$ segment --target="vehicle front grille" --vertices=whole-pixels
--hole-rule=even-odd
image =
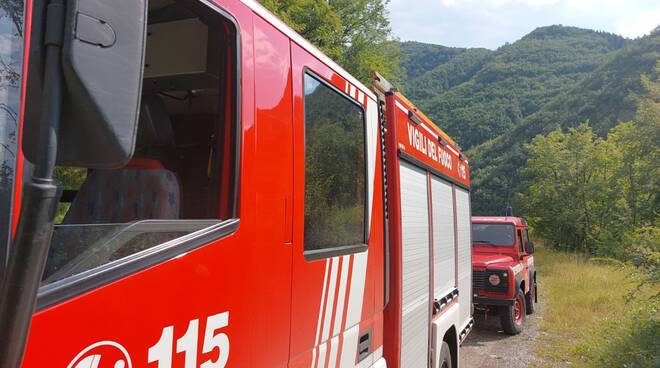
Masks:
[[[504,293],[508,292],[509,284],[509,280],[503,277],[503,270],[484,270],[482,271],[473,269],[473,277],[472,275],[473,289],[474,291],[481,290],[481,291],[494,292]],[[493,286],[489,283],[488,278],[493,274],[498,274],[501,278],[501,283],[497,286]]]
[[[484,290],[487,280],[487,275],[486,271],[473,270],[472,277],[473,289],[478,290]]]

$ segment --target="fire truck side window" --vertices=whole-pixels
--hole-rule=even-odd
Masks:
[[[3,46],[0,50],[0,59],[2,63],[0,70],[0,126],[0,277],[3,272],[11,236],[11,232],[12,212],[16,171],[18,156],[18,136],[17,132],[19,119],[19,104],[21,93],[21,80],[23,60],[22,55],[23,36],[20,28],[22,16],[15,20],[8,9],[23,9],[24,1],[12,1],[10,6],[3,1],[3,6],[0,10],[0,36]]]
[[[48,284],[113,263],[120,264],[164,250],[182,249],[195,242],[195,234],[208,233],[210,228],[220,230],[237,217],[236,164],[238,118],[237,49],[237,31],[233,23],[220,14],[193,1],[161,2],[155,1],[150,4],[142,101],[135,150],[132,160],[123,167],[109,170],[58,168],[57,176],[64,184],[65,193],[58,217],[44,276],[44,284]]]
[[[305,138],[305,201],[304,247],[306,256],[326,255],[340,248],[348,248],[366,243],[365,227],[366,168],[365,159],[365,131],[364,110],[359,105],[311,75],[305,74],[304,78]]]
[[[523,235],[521,230],[517,230],[518,238],[518,244],[519,250],[522,254],[524,251],[524,244]]]
[[[525,229],[524,232],[525,249],[525,251],[527,251],[531,248],[530,244],[532,243],[530,237],[529,239],[529,234],[528,229]]]

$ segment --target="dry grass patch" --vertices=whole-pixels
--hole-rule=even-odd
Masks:
[[[545,314],[540,326],[542,335],[537,354],[544,360],[557,366],[568,365],[579,367],[659,367],[660,363],[658,356],[660,349],[660,330],[658,322],[658,305],[649,298],[659,292],[657,284],[639,287],[643,280],[639,275],[635,275],[632,268],[617,262],[604,260],[588,261],[575,255],[556,252],[540,246],[536,255],[539,272],[539,296],[545,302]]]

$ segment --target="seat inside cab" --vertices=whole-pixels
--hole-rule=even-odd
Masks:
[[[237,117],[237,38],[235,25],[219,12],[197,1],[151,0],[149,6],[146,49],[141,106],[134,156],[124,166],[112,169],[88,169],[57,167],[56,176],[63,186],[64,192],[56,220],[56,227],[44,278],[48,283],[143,250],[198,230],[210,224],[209,220],[221,221],[237,217],[236,160],[238,126]],[[128,230],[133,236],[124,236]]]

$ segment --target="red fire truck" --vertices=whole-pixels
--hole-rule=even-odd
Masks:
[[[3,124],[0,137],[3,148],[0,244],[2,286],[0,292],[0,367],[130,368],[135,367],[457,367],[459,344],[472,327],[469,164],[454,142],[379,76],[371,91],[253,0],[25,0],[23,17],[11,17],[7,7],[0,32],[15,46],[10,56],[15,85],[3,85],[5,121],[13,117],[16,124]],[[52,178],[82,175],[83,182],[62,187]]]
[[[507,334],[517,334],[523,331],[526,315],[534,313],[537,300],[537,278],[533,255],[534,247],[528,235],[528,225],[525,219],[509,215],[501,217],[476,216],[472,218],[473,246],[473,283],[475,308],[486,312],[493,311],[499,313],[502,327]]]

